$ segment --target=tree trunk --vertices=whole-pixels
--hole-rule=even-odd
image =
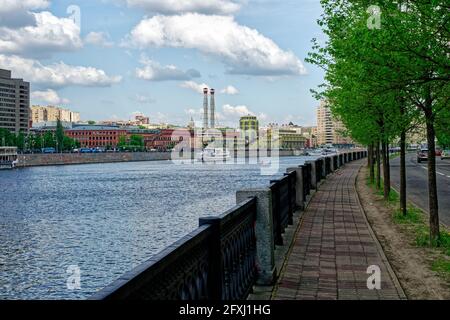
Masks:
[[[439,221],[438,199],[437,192],[436,163],[436,157],[434,118],[432,108],[431,96],[427,91],[425,116],[426,120],[427,131],[428,153],[428,180],[429,198],[430,230],[430,239],[431,243],[439,243],[440,238]]]
[[[387,200],[389,199],[389,195],[390,187],[389,183],[390,183],[389,179],[389,175],[388,170],[389,172],[389,167],[387,157],[389,156],[387,153],[386,143],[384,139],[382,141],[382,151],[383,171],[384,195],[384,199]]]
[[[370,183],[373,185],[375,181],[375,171],[374,148],[374,144],[372,143],[369,147],[370,153],[369,157],[370,161]]]
[[[390,195],[391,191],[391,175],[390,160],[389,143],[389,141],[386,141],[386,145],[387,163],[387,168],[386,166],[387,174],[387,178],[388,182],[387,187]]]
[[[379,141],[377,141],[376,150],[376,163],[377,167],[376,178],[376,189],[379,190],[381,189],[381,169],[380,145]]]
[[[406,216],[407,214],[407,206],[406,191],[407,193],[406,186],[406,131],[402,129],[400,140],[400,146],[401,150],[400,159],[400,209],[402,214]]]

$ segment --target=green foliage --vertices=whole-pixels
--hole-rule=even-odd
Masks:
[[[65,136],[64,133],[64,129],[61,122],[59,118],[57,119],[56,134],[55,132],[56,145],[59,152],[63,151],[65,148],[65,144],[64,146],[65,141],[64,140]]]
[[[128,143],[132,146],[136,146],[143,147],[144,145],[144,140],[142,136],[140,135],[131,135],[130,138],[130,143]]]
[[[120,137],[119,135],[119,140],[118,145],[119,147],[123,147],[127,145],[127,140],[125,135],[121,135]]]
[[[317,65],[326,71],[325,81],[314,95],[328,101],[334,116],[343,122],[352,138],[362,144],[368,145],[374,143],[394,141],[403,131],[407,131],[424,120],[430,132],[429,144],[434,143],[433,126],[435,126],[440,143],[444,145],[449,143],[450,64],[448,57],[448,45],[450,38],[448,12],[448,0],[419,0],[403,2],[391,1],[354,0],[320,0],[324,12],[318,22],[328,39],[322,46],[313,38],[313,51],[308,55],[307,62]],[[430,201],[430,212],[433,216],[432,238],[439,237],[437,199],[433,196]],[[381,28],[370,28],[368,24],[375,14],[367,9],[376,3],[381,15]],[[430,180],[429,190],[435,187]]]
[[[449,259],[445,259],[441,258],[443,259],[439,259],[433,262],[432,266],[432,270],[442,275],[448,279],[450,279],[450,261]]]
[[[450,148],[450,108],[445,108],[439,112],[436,122],[436,133],[438,141],[441,147],[446,148]]]
[[[56,141],[55,137],[53,133],[49,131],[48,131],[44,133],[42,137],[43,141],[43,147],[46,148],[56,148]]]
[[[0,129],[0,146],[16,146],[16,142],[14,134],[12,134],[9,130],[1,128]]]
[[[395,223],[402,224],[422,224],[424,223],[424,219],[422,211],[416,208],[412,207],[411,207],[407,209],[407,213],[408,214],[404,215],[399,208],[395,213],[393,218]]]

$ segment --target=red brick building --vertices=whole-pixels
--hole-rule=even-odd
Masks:
[[[157,130],[158,132],[152,136],[144,136],[145,145],[147,149],[165,150],[172,149],[176,145],[182,141],[190,141],[192,145],[194,140],[193,131],[189,131],[185,129],[176,130],[172,129],[160,129],[162,130]]]
[[[94,148],[98,147],[102,148],[111,147],[117,147],[119,142],[120,136],[127,136],[127,131],[118,127],[98,126],[92,125],[94,126],[77,126],[71,129],[65,130],[66,135],[80,142],[81,148]]]

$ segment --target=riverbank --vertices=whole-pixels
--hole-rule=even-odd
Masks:
[[[50,166],[57,165],[67,165],[84,164],[105,163],[128,162],[157,161],[162,161],[171,160],[171,152],[119,152],[117,153],[78,153],[56,154],[26,154],[18,156],[19,162],[18,167]],[[296,152],[292,151],[280,151],[280,156],[284,157],[289,156],[297,156]]]

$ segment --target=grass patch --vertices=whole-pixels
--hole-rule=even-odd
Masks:
[[[407,210],[407,214],[404,216],[398,207],[400,195],[395,189],[391,189],[388,202],[390,206],[394,211],[393,218],[394,223],[404,225],[408,225],[413,227],[411,231],[414,232],[415,240],[415,244],[420,247],[433,247],[442,250],[445,255],[450,256],[450,232],[445,229],[440,233],[440,238],[439,242],[434,241],[430,245],[430,230],[422,210],[414,206],[410,205]],[[384,185],[382,179],[381,190],[374,190],[375,193],[380,196],[384,196]],[[366,184],[373,189],[375,189],[376,182],[372,183],[367,175]]]
[[[405,215],[404,216],[400,209],[397,209],[395,213],[394,214],[394,222],[398,223],[399,224],[415,224],[424,223],[424,219],[423,214],[419,209],[412,207],[411,207],[407,209],[407,214]]]
[[[433,262],[432,265],[431,269],[436,272],[444,276],[448,279],[450,279],[450,261],[449,259],[445,259],[441,258]]]
[[[416,229],[416,245],[422,247],[433,247],[441,250],[445,255],[450,256],[450,233],[445,230],[440,232],[440,241],[433,241],[430,245],[429,227],[423,225],[417,228]]]

